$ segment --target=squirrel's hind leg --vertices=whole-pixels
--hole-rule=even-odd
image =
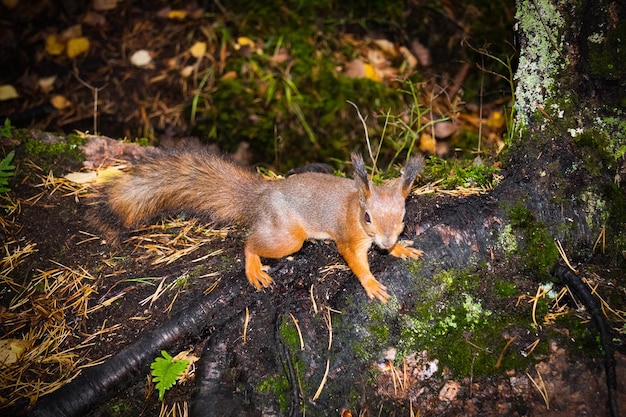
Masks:
[[[268,268],[262,264],[261,257],[266,258],[281,258],[296,252],[301,248],[307,236],[306,232],[303,228],[298,226],[292,229],[287,233],[277,233],[274,231],[262,231],[256,230],[251,233],[246,242],[244,251],[245,257],[245,268],[246,276],[251,285],[259,290],[270,285],[273,281],[270,275],[266,272]]]

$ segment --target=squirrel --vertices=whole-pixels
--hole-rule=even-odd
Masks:
[[[207,215],[216,222],[245,226],[249,231],[244,247],[245,273],[249,283],[259,290],[273,282],[260,258],[281,258],[299,251],[306,239],[333,239],[338,250],[361,283],[370,299],[375,297],[385,304],[390,297],[385,286],[375,279],[369,268],[367,253],[372,243],[401,259],[421,257],[422,251],[399,243],[398,238],[404,228],[405,202],[414,181],[424,164],[423,156],[412,157],[407,163],[402,175],[385,186],[374,185],[370,180],[362,157],[354,152],[351,157],[354,170],[354,180],[316,172],[305,172],[277,181],[266,181],[259,175],[227,161],[219,156],[198,150],[173,152],[151,157],[132,168],[129,173],[122,173],[106,181],[101,191],[101,202],[93,219],[103,232],[109,232],[108,237],[114,240],[120,229],[131,230],[160,214],[171,212],[186,212]]]

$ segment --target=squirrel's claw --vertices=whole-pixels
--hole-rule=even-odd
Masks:
[[[416,259],[420,258],[423,254],[423,251],[415,248],[409,247],[414,242],[406,242],[402,243],[398,242],[388,251],[393,256],[403,259],[409,258]]]
[[[246,264],[245,268],[246,276],[250,284],[254,286],[257,290],[261,290],[263,287],[267,287],[271,285],[273,281],[272,277],[265,271],[269,271],[269,266],[262,265],[259,255],[247,254],[245,260]]]
[[[376,280],[372,279],[362,284],[367,294],[370,299],[376,298],[382,302],[382,303],[386,304],[390,297],[386,290],[386,287]]]

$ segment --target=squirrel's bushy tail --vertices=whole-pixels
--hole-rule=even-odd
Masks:
[[[129,173],[119,175],[103,185],[99,203],[96,207],[97,213],[90,216],[110,238],[115,228],[126,229],[134,228],[162,213],[174,213],[185,212],[207,216],[218,222],[248,225],[253,219],[254,211],[251,207],[268,184],[259,176],[242,168],[232,164],[219,157],[203,151],[167,153],[148,159],[132,169]]]

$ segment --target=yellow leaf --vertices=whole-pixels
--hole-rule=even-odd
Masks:
[[[496,129],[502,128],[504,126],[505,120],[501,112],[497,111],[493,111],[495,112],[492,112],[487,121],[487,125],[491,128]]]
[[[52,97],[50,101],[53,107],[58,110],[62,110],[66,108],[71,107],[71,102],[61,95],[56,95]]]
[[[0,101],[4,101],[20,97],[16,90],[12,85],[7,84],[5,85],[0,85]]]
[[[207,46],[206,42],[196,42],[189,50],[191,54],[194,58],[199,58],[203,56],[206,52]]]
[[[94,171],[89,171],[85,172],[72,172],[65,175],[64,178],[70,181],[78,184],[93,183],[97,181],[97,173]]]
[[[365,63],[364,65],[365,77],[375,81],[379,81],[381,80],[378,74],[373,66],[369,64]]]
[[[420,137],[420,143],[419,148],[421,152],[427,152],[425,153],[435,154],[436,150],[436,145],[437,145],[436,141],[430,134],[426,133],[422,133]]]
[[[236,50],[238,50],[242,47],[248,46],[252,48],[252,47],[256,46],[254,41],[247,37],[237,37],[237,42],[234,46]]]
[[[88,38],[84,37],[74,38],[69,40],[67,44],[67,48],[66,55],[71,59],[83,53],[86,53],[89,49],[90,44]]]
[[[65,50],[65,45],[59,42],[56,35],[53,34],[46,37],[45,49],[48,54],[54,56],[60,55]]]
[[[12,364],[17,362],[17,361],[30,346],[32,344],[30,341],[21,339],[4,339],[0,341],[0,361],[3,365],[7,365]]]
[[[168,14],[168,18],[174,20],[182,20],[186,18],[187,12],[183,10],[171,10]]]

